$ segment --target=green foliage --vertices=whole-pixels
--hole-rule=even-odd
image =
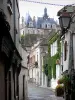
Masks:
[[[21,43],[23,46],[24,42],[24,37],[25,37],[22,33],[21,38]]]
[[[21,43],[25,45],[26,46],[31,46],[38,40],[36,39],[41,37],[41,35],[39,34],[25,34],[25,37],[23,34],[21,37]]]
[[[48,64],[48,68],[49,72],[48,70],[48,75],[51,79],[52,75],[52,71],[53,73],[53,78],[56,78],[56,60],[59,59],[60,59],[61,49],[60,38],[58,34],[56,32],[55,35],[51,38],[50,38],[48,46],[48,53],[49,55],[48,60],[49,58]],[[57,53],[53,56],[51,58],[51,53],[50,55],[51,51],[51,47],[50,49],[51,45],[52,43],[53,45],[53,41],[54,43],[57,39]]]
[[[52,77],[52,71],[51,62],[50,64],[51,58],[49,54],[48,57],[48,78],[51,79]]]
[[[56,78],[56,60],[59,59],[60,59],[61,46],[60,41],[59,35],[56,33],[55,34],[49,41],[48,46],[48,55],[44,57],[44,65],[43,69],[44,67],[44,72],[48,77],[49,78],[51,79],[52,77],[52,71],[53,73],[53,78]],[[58,45],[57,49],[57,53],[53,56],[51,58],[51,48],[50,47],[52,43],[56,41],[57,39],[57,47]],[[47,63],[47,67],[46,65]]]
[[[70,86],[70,77],[69,79],[68,75],[63,75],[62,78],[61,77],[58,81],[58,84],[62,84],[63,83],[66,88],[69,88]]]
[[[45,75],[48,76],[48,67],[47,69],[48,65],[49,64],[46,64],[43,66]]]
[[[53,78],[56,78],[56,61],[58,58],[58,54],[57,54],[51,57],[51,64],[53,72]]]

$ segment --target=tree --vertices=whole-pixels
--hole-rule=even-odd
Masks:
[[[28,34],[24,35],[21,35],[21,44],[25,46],[31,46],[29,47],[33,46],[33,45],[36,41],[37,43],[38,37],[40,40],[41,36],[40,34]]]

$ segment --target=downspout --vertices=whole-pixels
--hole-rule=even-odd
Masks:
[[[14,43],[16,46],[16,18],[14,17],[16,17],[15,4],[15,0],[13,0],[13,13],[14,25]]]

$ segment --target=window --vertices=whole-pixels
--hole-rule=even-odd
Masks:
[[[37,55],[37,63],[38,61],[38,53]]]
[[[52,26],[53,29],[56,29],[56,25],[54,23]]]
[[[45,28],[47,28],[47,24],[46,23]]]
[[[33,22],[30,22],[29,25],[29,27],[33,27]]]
[[[23,100],[25,100],[25,75],[23,75]]]
[[[27,25],[29,28],[29,23]]]
[[[54,56],[57,52],[57,40],[52,44],[51,45],[51,56]]]
[[[67,57],[67,41],[65,41],[64,46],[64,61],[66,61]]]
[[[62,73],[63,71],[63,64],[62,66]]]
[[[24,32],[23,30],[23,34],[24,36]]]
[[[49,22],[47,25],[47,28],[51,28],[51,24]]]
[[[51,27],[52,29],[52,24]]]

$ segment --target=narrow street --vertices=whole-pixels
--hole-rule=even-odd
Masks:
[[[65,100],[61,97],[56,97],[53,91],[49,89],[40,87],[35,85],[36,84],[30,83],[28,85],[28,96],[29,100]]]

